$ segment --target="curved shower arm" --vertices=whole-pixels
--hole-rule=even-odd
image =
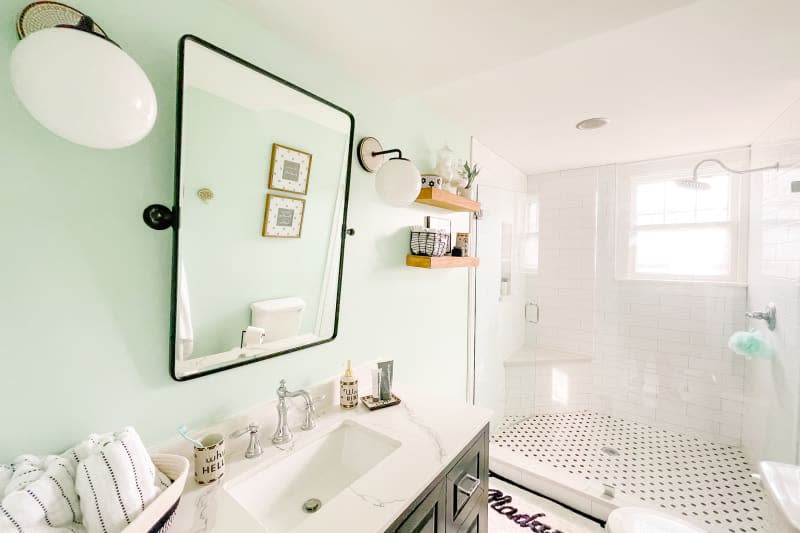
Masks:
[[[724,164],[721,160],[712,158],[702,160],[695,165],[693,172],[693,177],[696,181],[698,178],[698,171],[700,166],[708,162],[712,162],[716,163],[724,169],[729,172],[737,174],[746,174],[754,172],[773,169],[777,171],[779,168],[779,163],[775,163],[774,165],[750,169],[741,171],[733,169]]]

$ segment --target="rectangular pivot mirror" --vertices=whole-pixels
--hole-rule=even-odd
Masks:
[[[176,199],[180,223],[175,232],[173,279],[172,377],[184,380],[287,353],[333,340],[337,332],[354,121],[351,113],[195,37],[186,35],[180,42],[178,102]]]

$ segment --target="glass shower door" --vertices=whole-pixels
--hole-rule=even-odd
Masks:
[[[506,362],[523,347],[525,336],[524,312],[525,304],[525,279],[520,271],[519,252],[520,236],[519,229],[520,211],[525,199],[525,193],[479,184],[478,198],[482,206],[482,215],[476,223],[476,254],[481,260],[480,268],[475,270],[475,300],[474,401],[476,405],[488,408],[494,412],[493,423],[494,428],[505,415],[508,399],[506,386],[507,372]]]

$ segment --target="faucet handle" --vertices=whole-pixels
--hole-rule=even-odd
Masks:
[[[316,408],[317,403],[326,400],[328,396],[327,394],[323,394],[312,398],[312,405]]]
[[[251,423],[246,427],[229,434],[231,438],[238,438],[248,433],[250,434],[250,441],[247,449],[244,456],[248,459],[258,457],[263,454],[263,450],[259,440],[258,433],[260,428],[256,423]]]
[[[233,432],[228,436],[231,438],[237,438],[242,436],[247,433],[256,433],[261,429],[258,425],[254,423],[250,423],[249,425]]]
[[[303,425],[301,427],[302,430],[310,430],[316,427],[316,421],[318,417],[316,410],[316,402],[324,399],[327,397],[324,395],[314,398],[310,398],[306,405],[305,410],[305,417]]]

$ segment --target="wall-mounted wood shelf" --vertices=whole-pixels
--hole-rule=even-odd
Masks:
[[[480,203],[440,189],[428,188],[423,188],[417,198],[416,202],[454,211],[463,212],[476,212],[480,210]]]
[[[407,255],[406,265],[412,267],[431,269],[454,268],[478,267],[479,263],[479,259],[475,257],[463,257],[445,256],[435,257],[411,255]]]

